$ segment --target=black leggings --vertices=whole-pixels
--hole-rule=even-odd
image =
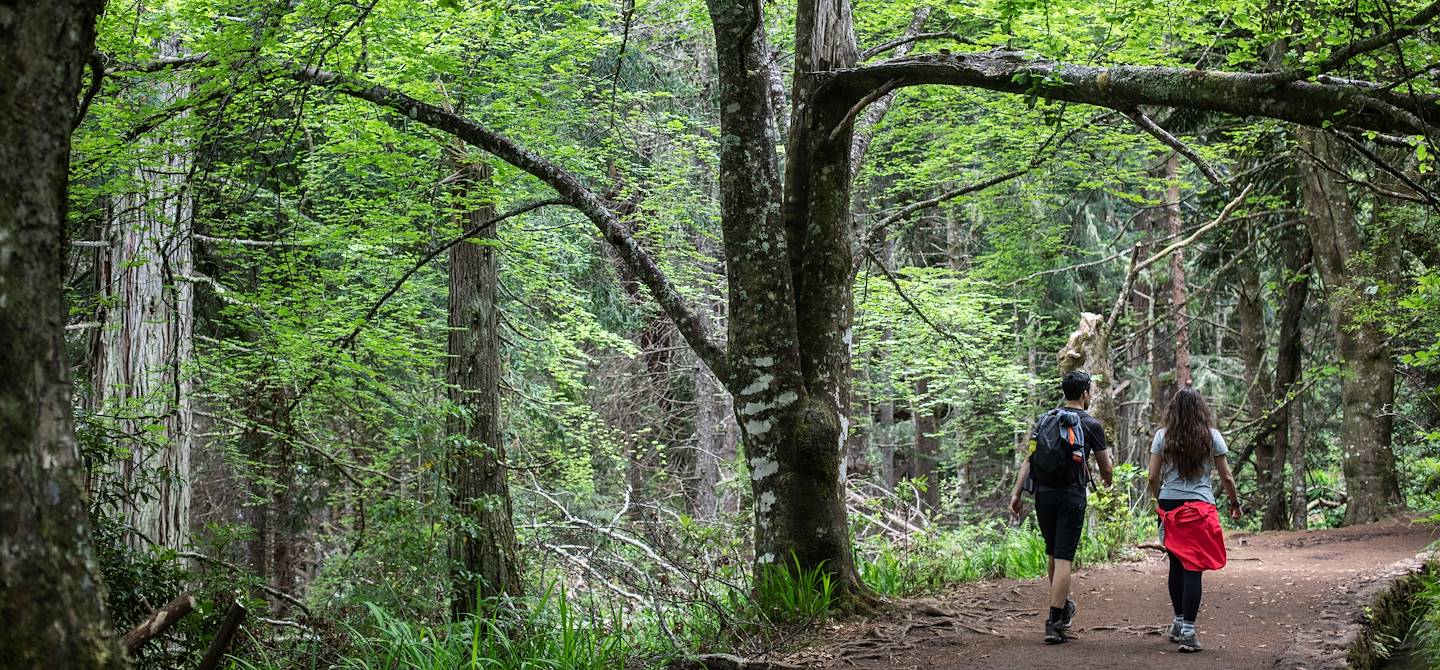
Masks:
[[[1169,563],[1168,588],[1174,614],[1193,624],[1196,620],[1202,597],[1202,571],[1186,570],[1176,556],[1167,552]],[[1163,510],[1170,511],[1178,507],[1187,501],[1162,499],[1158,502]]]

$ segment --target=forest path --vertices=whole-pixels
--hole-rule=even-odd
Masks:
[[[1149,551],[1142,561],[1088,567],[1077,573],[1071,592],[1078,605],[1071,643],[1045,645],[1041,612],[1047,601],[1046,580],[1006,580],[959,585],[945,594],[916,602],[910,609],[883,619],[836,625],[823,631],[815,647],[786,659],[809,667],[886,670],[937,668],[998,669],[1055,667],[1070,670],[1125,667],[1206,668],[1270,668],[1295,639],[1297,627],[1333,615],[1322,611],[1325,602],[1359,579],[1380,572],[1396,561],[1413,557],[1440,535],[1440,527],[1397,522],[1309,532],[1228,533],[1229,563],[1225,569],[1205,574],[1203,602],[1197,628],[1205,651],[1184,655],[1161,635],[1172,616],[1166,589],[1167,562],[1159,552]]]

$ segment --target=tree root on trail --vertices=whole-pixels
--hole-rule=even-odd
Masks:
[[[672,662],[669,667],[673,670],[804,670],[803,666],[771,661],[749,660],[727,654],[708,654],[699,656],[691,657]]]
[[[1117,626],[1104,625],[1100,626],[1083,627],[1076,630],[1085,631],[1110,631],[1127,633],[1131,633],[1137,635],[1162,635],[1164,632],[1164,626],[1143,625],[1125,626]]]

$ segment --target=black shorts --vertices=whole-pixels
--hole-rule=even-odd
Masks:
[[[1074,560],[1083,528],[1087,502],[1085,492],[1071,489],[1043,489],[1035,491],[1035,505],[1037,521],[1044,539],[1047,555],[1058,560]]]

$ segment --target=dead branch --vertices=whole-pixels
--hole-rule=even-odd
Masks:
[[[157,609],[123,636],[120,644],[128,654],[133,656],[144,644],[161,634],[179,620],[193,611],[196,605],[196,599],[192,592],[186,591],[165,605]]]
[[[238,600],[232,603],[220,628],[212,642],[204,658],[198,667],[198,670],[213,670],[220,664],[232,639],[246,616],[246,610]]]
[[[177,557],[194,559],[199,561],[213,563],[227,568],[236,572],[245,572],[245,568],[225,560],[190,551],[176,552]],[[258,588],[275,597],[285,601],[295,606],[307,617],[311,616],[311,613],[302,601],[287,593],[265,585],[260,585]]]
[[[1214,168],[1195,150],[1161,127],[1139,109],[1135,109],[1125,114],[1143,130],[1193,163],[1212,185],[1218,186],[1222,184],[1220,177]]]
[[[903,36],[867,49],[861,52],[859,60],[864,61],[886,52],[920,41],[931,40],[948,40],[967,45],[977,45],[976,41],[962,34],[951,32],[930,32]],[[906,54],[897,54],[897,57],[902,57]]]
[[[1127,271],[1123,288],[1112,307],[1105,326],[1104,336],[1109,337],[1129,300],[1129,294],[1139,273],[1155,263],[1167,257],[1172,253],[1193,243],[1212,229],[1224,223],[1235,209],[1248,197],[1254,186],[1251,182],[1245,186],[1238,195],[1227,204],[1216,218],[1206,225],[1202,226],[1189,236],[1169,245],[1144,261],[1135,264],[1141,246],[1137,243],[1133,249],[1130,267]]]

